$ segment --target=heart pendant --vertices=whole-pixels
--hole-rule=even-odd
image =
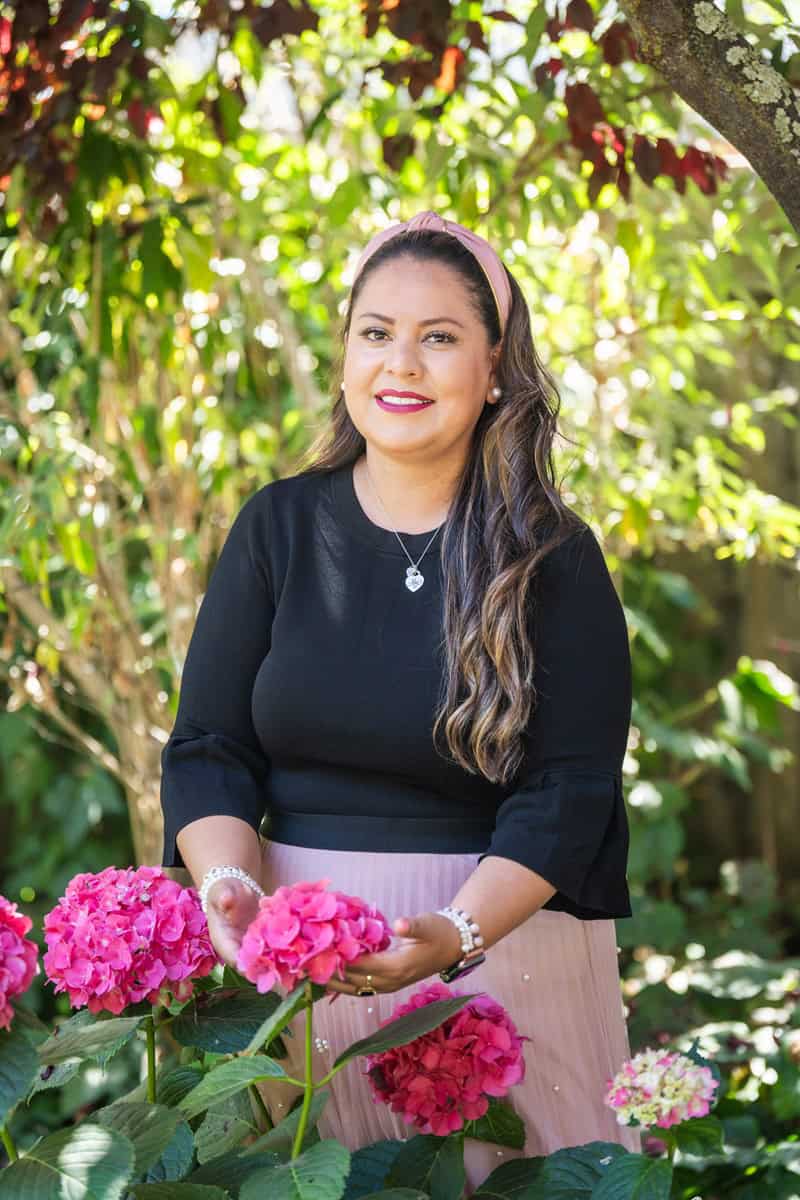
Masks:
[[[418,571],[411,571],[409,568],[405,581],[405,585],[412,593],[417,591],[424,584],[424,576]]]

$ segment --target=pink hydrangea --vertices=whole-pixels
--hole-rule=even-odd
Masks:
[[[38,950],[36,944],[25,937],[33,925],[31,919],[19,912],[16,905],[0,895],[0,1028],[8,1029],[14,1016],[10,1000],[26,991],[38,970],[37,963]]]
[[[376,953],[388,947],[391,941],[391,930],[386,920],[375,906],[340,892],[326,890],[331,880],[327,878],[314,882],[301,882],[291,886],[280,886],[273,894],[260,899],[258,913],[243,936],[236,966],[262,993],[270,991],[276,982],[289,991],[301,980],[307,978],[318,984],[326,984],[334,974],[343,980],[345,966],[365,954]]]
[[[373,1089],[373,1100],[384,1102],[408,1124],[412,1124],[422,1132],[445,1136],[487,1113],[490,1097],[502,1097],[526,1076],[522,1044],[530,1038],[519,1034],[507,1011],[489,995],[482,993],[436,1028],[407,1044],[368,1057],[366,1074]],[[392,1021],[430,1003],[462,995],[437,982],[418,991],[404,1004],[397,1007],[388,1021]]]
[[[625,1062],[614,1078],[607,1081],[605,1104],[615,1110],[618,1124],[668,1128],[695,1117],[703,1117],[709,1112],[718,1083],[710,1069],[675,1051],[666,1051],[648,1048]]]
[[[45,972],[58,992],[66,991],[74,1008],[86,1006],[94,1013],[104,1010],[117,1014],[138,1001],[167,1003],[172,996],[183,1002],[193,993],[192,978],[208,975],[218,961],[197,894],[194,888],[185,888],[168,878],[160,868],[142,866],[137,869],[109,867],[97,874],[79,874],[72,879],[64,895],[44,920],[45,939],[48,949],[44,957]]]

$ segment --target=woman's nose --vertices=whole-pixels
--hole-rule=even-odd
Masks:
[[[411,339],[396,338],[386,349],[386,363],[388,368],[400,373],[406,373],[412,370],[416,375],[420,368],[418,351],[415,341]]]

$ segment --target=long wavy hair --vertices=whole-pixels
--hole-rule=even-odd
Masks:
[[[433,730],[435,748],[471,774],[480,773],[492,782],[506,784],[513,780],[525,757],[525,734],[535,708],[533,622],[537,568],[545,556],[585,524],[561,498],[555,475],[552,447],[560,404],[557,386],[540,360],[533,342],[526,300],[512,273],[508,272],[512,303],[496,371],[503,398],[495,405],[486,403],[475,427],[469,453],[443,528],[440,549],[443,571],[443,643],[445,665]],[[423,264],[433,261],[446,265],[462,280],[494,348],[502,333],[494,300],[481,267],[468,249],[448,233],[415,230],[398,234],[373,254],[355,281],[342,320],[332,378],[334,396],[330,418],[299,463],[301,472],[331,471],[358,460],[367,443],[350,419],[341,389],[346,345],[355,304],[372,272],[400,255]]]

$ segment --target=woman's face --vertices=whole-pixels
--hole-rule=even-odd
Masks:
[[[353,423],[366,441],[385,455],[417,460],[446,459],[458,465],[466,460],[471,436],[485,403],[496,403],[489,392],[494,382],[493,367],[500,349],[491,350],[485,329],[458,274],[439,262],[422,263],[402,256],[378,268],[366,281],[352,315],[344,362],[344,392],[347,409]],[[398,407],[388,412],[376,397],[387,389],[413,393],[430,402],[423,407]]]

